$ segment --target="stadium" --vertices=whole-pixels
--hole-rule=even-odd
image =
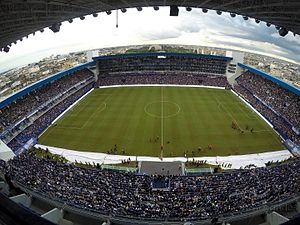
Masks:
[[[226,51],[226,56],[195,53],[157,52],[119,54],[92,57],[88,62],[57,73],[36,82],[7,97],[0,102],[0,223],[7,224],[177,224],[252,224],[256,225],[299,224],[300,200],[299,190],[300,164],[300,90],[281,80],[245,64],[243,52]],[[289,31],[299,34],[298,23],[286,22],[292,7],[296,12],[300,5],[292,1],[285,4],[270,3],[274,10],[281,10],[282,16],[270,17],[258,10],[268,7],[234,1],[221,4],[216,1],[175,1],[170,2],[148,1],[143,3],[132,1],[119,1],[97,5],[91,2],[81,11],[73,5],[72,14],[66,12],[61,1],[62,15],[33,24],[29,23],[12,31],[7,30],[7,34],[0,38],[1,50],[8,52],[11,43],[31,32],[47,27],[55,32],[59,32],[60,22],[92,13],[120,9],[126,12],[126,8],[152,6],[156,11],[161,6],[170,6],[170,14],[178,17],[178,7],[210,9],[248,16],[278,26],[278,32],[282,37]],[[28,4],[37,4],[30,1],[14,5],[16,12]],[[5,26],[11,26],[9,16],[11,12],[7,11]],[[250,4],[243,10],[243,4]]]

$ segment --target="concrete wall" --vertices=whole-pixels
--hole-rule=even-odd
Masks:
[[[16,196],[10,197],[10,199],[19,204],[21,204],[27,207],[30,207],[31,205],[31,197],[30,197],[25,194],[21,194]]]
[[[267,219],[267,222],[271,225],[279,225],[283,223],[288,221],[289,220],[285,217],[276,212],[271,212],[273,213],[268,213],[267,216],[266,221]]]
[[[241,73],[242,72],[241,67],[238,66],[238,63],[240,63],[244,62],[244,53],[242,52],[238,52],[226,51],[226,56],[228,57],[232,57],[232,60],[227,63],[226,74],[228,81],[231,85],[235,83],[235,80]]]
[[[0,159],[5,160],[3,161],[8,161],[8,160],[13,158],[15,155],[11,149],[0,139]]]
[[[55,208],[46,213],[41,216],[42,217],[54,223],[59,224],[60,221],[63,217],[63,211],[57,208]]]

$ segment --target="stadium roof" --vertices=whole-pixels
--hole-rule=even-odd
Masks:
[[[257,19],[257,21],[264,21],[268,23],[273,24],[278,28],[284,28],[283,33],[287,30],[300,35],[300,20],[299,16],[300,8],[300,0],[271,0],[267,1],[263,0],[145,0],[141,1],[133,0],[43,0],[0,0],[0,50],[7,50],[11,44],[35,32],[51,26],[55,30],[59,29],[59,23],[71,19],[99,12],[136,7],[141,11],[140,7],[157,6],[168,6],[173,5],[185,7],[192,7],[206,9],[210,9],[218,11],[231,12],[233,17],[237,14]]]

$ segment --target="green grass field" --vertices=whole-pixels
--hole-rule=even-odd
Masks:
[[[53,125],[48,128],[39,139],[39,143],[46,145],[60,147],[75,150],[101,152],[112,152],[117,144],[117,154],[154,156],[161,156],[165,157],[176,156],[199,156],[234,155],[280,150],[284,149],[277,134],[257,115],[237,97],[229,91],[223,90],[203,88],[163,87],[125,87],[120,88],[96,89],[72,108]],[[244,133],[231,128],[232,121],[236,121],[238,126]],[[208,149],[209,144],[213,145],[213,150]],[[251,128],[255,129],[253,133],[249,132]]]

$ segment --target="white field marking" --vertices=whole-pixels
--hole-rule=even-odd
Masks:
[[[89,120],[91,119],[96,112],[100,112],[106,109],[106,104],[107,106],[106,102],[102,102],[97,108],[89,117],[88,119],[83,125],[79,127],[75,126],[62,126],[60,125],[55,128],[62,129],[74,129],[79,130],[84,128]],[[99,106],[102,106],[104,103],[104,107],[100,108],[100,109],[99,111]]]
[[[84,109],[85,109],[88,104],[85,104],[82,108],[77,111],[77,113],[75,110],[75,116],[76,116]],[[113,94],[95,94],[97,95],[93,94],[95,95],[91,95],[91,97],[96,96],[94,97],[101,96],[109,96]],[[82,101],[81,103],[81,101],[77,104],[80,104],[78,106],[82,104],[84,102]],[[77,106],[76,104],[75,107]]]
[[[244,111],[247,117],[251,120],[255,120],[255,118],[256,120],[255,115],[253,111],[250,112],[252,113],[250,117],[246,111],[245,111],[244,110],[242,106],[243,105],[238,105],[238,108],[240,108],[240,110]],[[269,132],[273,133],[273,130],[269,129],[271,130],[262,129],[260,130],[256,130],[252,132],[255,133],[269,133]],[[249,132],[251,131],[245,130],[243,131],[248,132]]]
[[[163,113],[163,87],[161,87],[161,146],[163,146],[163,116],[164,118]]]
[[[74,130],[81,130],[81,127],[69,126],[58,126],[55,128],[60,129]]]
[[[106,101],[105,101],[100,104],[102,105],[99,105],[95,111],[91,114],[87,120],[80,129],[84,128],[90,120],[92,118],[93,118],[96,113],[96,112],[100,112],[106,109],[107,107]],[[99,111],[99,106],[102,106],[103,104],[104,102],[104,107],[102,107]],[[109,96],[106,98],[107,99]]]
[[[217,98],[214,99],[216,100],[218,104],[218,108],[221,110],[220,106],[222,106],[222,107],[227,115],[229,115],[229,118],[230,116],[232,120],[235,121],[239,129],[242,130],[237,121],[234,117],[225,107],[224,105],[223,107],[223,104],[219,102]]]
[[[71,114],[70,116],[73,116],[71,117],[79,115],[79,113],[83,111],[89,103],[90,102],[88,102],[84,104],[83,104],[84,103],[80,101],[77,105],[75,105],[73,109],[70,110]],[[83,105],[81,106],[83,107],[78,109],[79,105],[80,106]],[[78,110],[76,110],[77,108]]]
[[[47,138],[48,136],[54,129],[55,128],[51,126],[54,126],[52,125],[48,128],[47,129],[48,133],[46,133],[43,137],[45,140],[46,136]],[[37,137],[39,138],[43,136],[41,136]],[[44,131],[44,133],[45,133],[45,132]]]
[[[227,114],[228,115],[235,121],[239,128],[240,129],[242,130],[240,126],[239,127],[238,123],[232,115],[222,104],[222,103],[219,102],[217,98],[214,97],[218,104],[218,107],[221,111],[220,107],[221,105]],[[277,138],[273,131],[275,130],[271,129],[269,130],[262,130],[254,131],[254,133],[259,133],[268,132],[272,134],[270,135],[273,135],[278,143],[283,144],[278,140],[278,136]],[[262,120],[261,122],[263,122]],[[245,130],[244,131],[245,133]]]
[[[263,133],[274,132],[272,130],[254,130],[253,133]],[[251,132],[251,131],[250,130],[250,132]]]
[[[135,84],[131,85],[116,85],[104,86],[100,86],[99,89],[115,88],[132,87],[162,87],[160,86],[169,87],[181,87],[185,88],[189,87],[194,88],[203,88],[218,89],[225,90],[225,87],[206,86],[198,85],[184,85],[160,84]]]
[[[145,104],[144,110],[146,114],[152,117],[157,118],[161,118],[161,114],[160,116],[158,116],[149,112],[147,109],[150,105],[157,103],[161,103],[161,101],[154,101],[156,102],[151,102],[146,105]],[[164,118],[168,118],[178,115],[181,109],[179,105],[177,103],[170,101],[164,101],[162,102],[174,104],[178,109],[177,112],[176,112],[172,114],[166,115],[168,116],[163,116]]]
[[[238,97],[241,102],[242,103],[243,103],[250,109],[252,113],[257,115],[260,119],[258,120],[264,127],[266,122],[266,125],[267,123],[269,130],[270,128],[271,133],[276,140],[276,141],[282,145],[282,142],[284,140],[279,133],[275,130],[274,131],[274,126],[258,111],[248,102],[239,95],[234,91],[231,88],[231,93]],[[278,137],[282,140],[281,142],[278,138]]]
[[[94,97],[101,96],[106,96],[111,95],[113,94],[96,94],[96,93],[90,96]]]
[[[58,125],[62,124],[63,121],[68,117],[70,117],[77,116],[79,113],[80,112],[86,107],[84,105],[81,109],[79,108],[77,112],[77,108],[81,105],[83,101],[82,100],[84,99],[81,99],[78,103],[71,107],[56,123]],[[69,113],[70,114],[69,116],[65,116]]]
[[[107,96],[101,104],[99,105],[98,106],[95,111],[91,114],[90,115],[88,119],[86,121],[81,127],[71,126],[58,126],[62,129],[83,129],[94,115],[95,115],[96,112],[100,112],[106,109],[107,105],[106,102],[108,99],[112,94],[108,95]],[[99,111],[99,107],[103,105],[104,103],[104,107],[102,107]]]
[[[255,109],[245,100],[236,94],[235,92],[231,92],[233,93],[237,96],[238,96],[239,100],[242,100],[241,104],[244,103],[247,108],[251,109],[252,116],[254,117],[258,116],[259,118],[259,123],[262,124],[263,127],[265,127],[265,123],[266,123],[270,126],[267,126],[268,130],[262,130],[254,131],[254,133],[267,132],[271,133],[271,134],[276,140],[276,142],[282,145],[282,143],[278,138],[278,137],[282,139],[282,138],[276,130],[274,130],[273,125],[271,125],[269,121],[265,120],[267,119]],[[242,108],[242,105],[241,106]]]
[[[254,116],[252,111],[249,112],[251,112],[250,116],[248,113],[243,107],[243,106],[238,103],[237,102],[237,106],[243,113],[248,119],[252,120],[256,119],[255,116]]]
[[[274,126],[259,112],[246,100],[242,97],[237,94],[236,92],[231,89],[231,92],[236,96],[246,105],[257,115],[264,121],[273,129],[274,129]],[[281,137],[277,131],[275,131],[282,139],[283,141],[283,138]]]
[[[69,128],[64,128],[64,126],[61,126],[62,121],[64,121],[66,117],[66,113],[71,113],[71,116],[75,115],[73,113],[73,109],[77,108],[76,107],[81,105],[83,101],[83,99],[87,96],[83,96],[83,98],[76,104],[69,109],[56,123],[57,125],[59,125],[54,127],[54,124],[50,124],[52,125],[48,127],[42,134],[46,132],[49,129],[48,133],[44,136],[44,138],[48,137],[48,135],[55,129],[53,128],[69,129],[81,129],[79,128],[70,126]],[[76,113],[76,115],[80,114],[78,113],[80,112]],[[83,109],[78,110],[80,111]],[[40,137],[43,135],[38,136]],[[83,108],[85,108],[84,106]]]

